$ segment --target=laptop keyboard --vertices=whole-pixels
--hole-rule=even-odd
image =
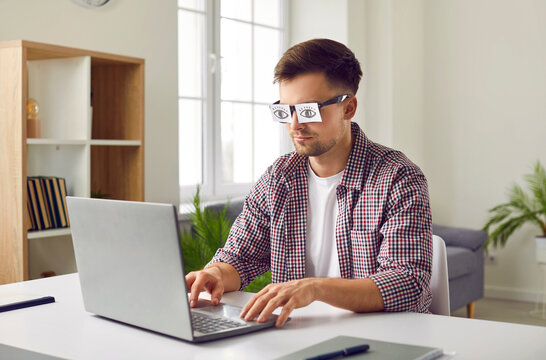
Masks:
[[[207,315],[195,312],[192,312],[192,325],[194,331],[198,331],[205,334],[216,332],[223,330],[237,328],[246,326],[246,324],[238,322],[225,318],[218,317],[214,316],[207,316]]]

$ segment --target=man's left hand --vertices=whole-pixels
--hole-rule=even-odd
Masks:
[[[294,309],[306,306],[316,300],[316,294],[315,279],[311,278],[306,278],[282,283],[270,284],[252,297],[244,307],[241,313],[241,317],[247,321],[251,321],[258,317],[257,322],[265,322],[275,309],[282,306],[282,310],[276,322],[277,327],[283,326],[290,314]]]

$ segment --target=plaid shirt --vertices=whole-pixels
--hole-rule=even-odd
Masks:
[[[432,239],[430,207],[426,180],[420,169],[401,153],[370,141],[356,123],[351,123],[351,129],[356,139],[340,184],[336,190],[339,213],[336,223],[336,239],[341,277],[350,279],[361,278],[371,278],[381,292],[386,311],[404,311],[427,312],[431,301],[430,282],[432,258]],[[305,277],[305,248],[308,189],[307,168],[308,158],[293,152],[280,157],[267,170],[253,187],[245,201],[243,210],[234,223],[224,248],[219,249],[211,262],[225,262],[235,267],[241,278],[241,289],[247,286],[254,278],[271,269],[273,282],[284,282]]]

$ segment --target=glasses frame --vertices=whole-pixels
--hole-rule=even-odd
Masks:
[[[273,120],[282,123],[290,123],[293,115],[294,111],[296,111],[296,115],[299,123],[322,122],[322,118],[320,112],[321,108],[329,105],[341,103],[346,99],[352,96],[349,94],[343,94],[330,99],[320,103],[315,102],[311,102],[292,105],[284,104],[280,104],[280,100],[277,101],[270,105],[269,106]],[[283,109],[276,108],[275,105],[280,105],[290,110],[290,116],[286,116],[285,118],[279,118],[275,113],[275,112]],[[315,108],[317,113],[310,117],[304,116],[296,110],[307,111],[314,111]]]

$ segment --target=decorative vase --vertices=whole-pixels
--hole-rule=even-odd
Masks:
[[[536,259],[539,264],[546,264],[546,237],[544,236],[536,236],[535,238],[536,250]]]
[[[33,98],[29,98],[27,102],[27,138],[41,138],[41,122],[37,117],[39,113],[40,109],[39,103]]]

